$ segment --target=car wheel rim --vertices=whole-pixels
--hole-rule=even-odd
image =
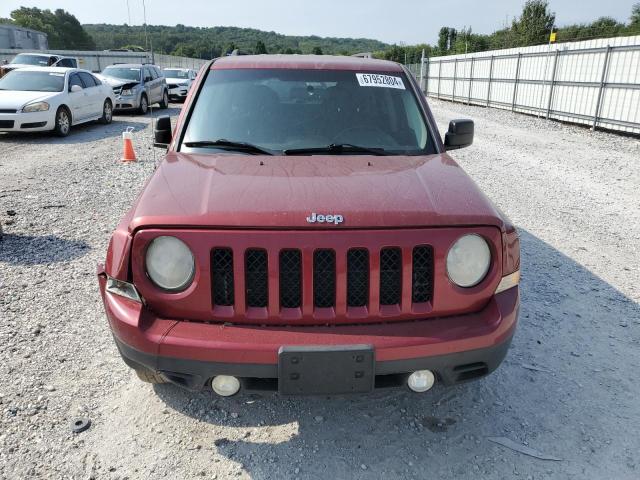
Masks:
[[[146,113],[148,106],[147,107],[147,102],[145,98],[143,98],[141,102],[141,107],[142,111]]]
[[[60,112],[58,119],[59,128],[62,133],[67,133],[69,130],[69,119],[66,113],[64,112]]]
[[[112,117],[112,109],[110,104],[109,103],[105,103],[104,110],[104,116],[107,122],[110,122]]]

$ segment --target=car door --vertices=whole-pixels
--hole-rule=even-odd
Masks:
[[[154,86],[153,77],[151,72],[148,67],[144,67],[143,70],[144,87],[148,98],[149,104],[153,104],[157,101],[156,96],[157,95]]]
[[[87,117],[101,116],[103,108],[103,99],[100,91],[93,76],[87,72],[78,72],[79,75],[84,85],[85,91],[87,94],[88,101],[87,112]]]
[[[71,110],[73,119],[73,123],[83,120],[89,116],[89,110],[90,112],[88,93],[85,91],[84,84],[78,72],[72,72],[69,77],[67,93],[68,97],[68,105]],[[80,91],[71,91],[74,85],[81,87]]]
[[[164,89],[163,91],[164,78],[160,72],[154,67],[150,67],[151,72],[154,80],[153,80],[155,95],[156,102],[161,102],[162,100]]]

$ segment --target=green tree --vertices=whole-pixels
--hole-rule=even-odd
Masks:
[[[84,29],[75,16],[62,9],[58,9],[53,12],[47,9],[43,10],[36,8],[22,7],[11,12],[11,17],[16,25],[41,31],[47,34],[50,48],[55,49],[78,49],[91,50],[95,49],[95,42]]]
[[[449,27],[442,27],[439,32],[438,41],[438,49],[441,55],[445,55],[449,48]]]
[[[255,54],[268,54],[267,49],[263,41],[259,40],[256,44],[254,51]]]
[[[547,0],[527,0],[524,6],[521,16],[513,21],[512,25],[512,29],[516,35],[516,41],[519,46],[526,46],[544,43],[548,40],[548,36],[555,21],[555,14],[548,11],[548,4]]]
[[[314,55],[323,55],[322,47],[316,46],[314,48],[313,46],[312,53]]]
[[[632,28],[640,28],[640,2],[633,4],[630,20],[630,22],[629,26]]]

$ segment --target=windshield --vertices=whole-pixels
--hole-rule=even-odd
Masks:
[[[223,140],[248,143],[276,152],[348,144],[368,148],[383,149],[386,154],[419,154],[434,153],[435,149],[416,98],[405,75],[399,72],[376,74],[331,70],[243,69],[211,70],[198,97],[183,140],[182,151],[193,151],[192,147],[185,147],[184,143]],[[332,154],[348,153],[350,149],[333,149]]]
[[[19,54],[10,62],[13,64],[19,64],[39,66],[48,66],[50,57],[46,56],[35,55],[23,54]]]
[[[103,75],[116,78],[133,81],[140,81],[140,68],[122,67],[106,67],[102,73]]]
[[[188,71],[178,70],[174,70],[166,69],[164,70],[163,71],[163,75],[167,78],[175,78],[188,79]]]
[[[5,75],[0,81],[0,90],[25,91],[58,92],[63,91],[65,77],[65,73],[23,71],[15,70]]]

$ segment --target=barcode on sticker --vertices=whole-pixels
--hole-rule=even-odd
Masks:
[[[405,87],[402,78],[388,75],[376,74],[356,73],[359,85],[367,87],[375,87],[392,88],[405,90]]]

